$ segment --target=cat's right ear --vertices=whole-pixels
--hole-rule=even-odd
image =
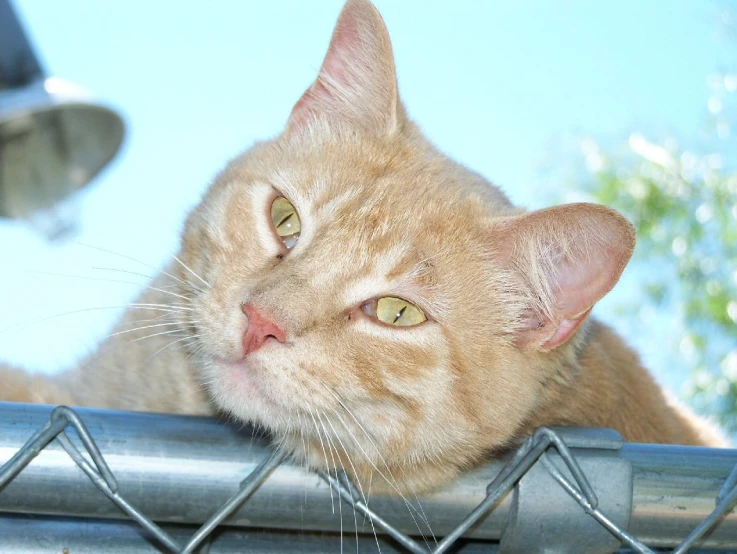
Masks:
[[[384,135],[393,133],[399,124],[401,106],[399,99],[393,54],[388,32],[380,14],[369,0],[348,0],[339,17],[326,55],[317,78],[294,106],[286,128],[286,133],[305,130],[314,120],[319,119],[338,125],[348,125],[373,134]]]
[[[594,305],[616,284],[634,249],[635,235],[632,225],[615,210],[596,204],[579,203],[553,207],[503,219],[494,225],[494,241],[499,245],[500,261],[513,275],[508,287],[517,290],[515,297],[522,299],[516,332],[517,343],[521,346],[550,351],[568,341],[590,313]]]

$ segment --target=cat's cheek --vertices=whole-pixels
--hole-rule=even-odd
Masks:
[[[228,363],[239,363],[243,358],[243,338],[247,325],[245,318],[235,307],[229,310],[223,309],[218,315],[218,309],[207,309],[195,314],[199,321],[196,326],[197,338],[200,352],[205,356],[217,362]]]
[[[195,325],[198,344],[198,351],[204,356],[219,362],[238,363],[242,361],[245,355],[243,342],[248,325],[248,320],[242,311],[243,300],[249,296],[251,280],[244,278],[239,280],[238,275],[221,272],[219,281],[217,286],[202,293],[194,305],[194,311],[191,317],[196,321]]]

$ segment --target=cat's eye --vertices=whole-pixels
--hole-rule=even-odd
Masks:
[[[363,311],[369,316],[375,318],[384,323],[396,326],[413,326],[425,322],[427,318],[423,311],[414,304],[401,298],[395,297],[384,297],[366,303],[362,307]]]
[[[292,203],[283,196],[276,197],[271,206],[271,218],[275,230],[287,249],[293,248],[299,237],[301,229],[301,223],[296,210]]]

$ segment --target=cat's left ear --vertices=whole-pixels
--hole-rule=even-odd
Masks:
[[[287,132],[305,128],[316,118],[343,125],[347,124],[373,134],[384,135],[393,133],[398,128],[401,108],[399,98],[393,54],[388,32],[380,14],[369,0],[348,0],[339,17],[326,55],[317,78],[300,99],[294,107],[287,125]]]
[[[521,346],[547,350],[553,349],[568,341],[588,316],[595,303],[603,297],[615,285],[632,254],[635,243],[634,227],[615,210],[596,204],[579,203],[554,207],[503,219],[494,226],[494,239],[501,255],[501,263],[515,275],[510,286],[523,288],[515,296],[525,298],[518,317],[517,341]]]

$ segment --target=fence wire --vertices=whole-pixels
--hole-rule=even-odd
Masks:
[[[358,514],[368,518],[376,532],[384,531],[408,552],[419,554],[441,554],[454,547],[465,533],[495,509],[500,502],[539,461],[555,482],[580,506],[581,510],[634,552],[641,554],[655,554],[663,550],[653,550],[626,531],[600,508],[599,500],[581,466],[559,431],[542,427],[526,440],[487,487],[484,499],[446,535],[431,546],[427,540],[421,542],[401,531],[368,506],[345,472],[317,471],[318,475]],[[83,421],[75,411],[64,406],[54,408],[47,421],[0,469],[0,491],[29,465],[35,457],[55,440],[99,490],[170,552],[184,554],[194,553],[225,519],[244,504],[285,458],[285,454],[275,451],[261,462],[240,484],[238,491],[209,518],[183,545],[123,497],[114,475]],[[715,499],[715,507],[671,553],[678,554],[686,552],[713,529],[737,502],[737,465],[723,483]],[[552,450],[557,453],[571,475],[566,475],[549,457]],[[76,432],[89,458],[69,439],[68,431]]]

